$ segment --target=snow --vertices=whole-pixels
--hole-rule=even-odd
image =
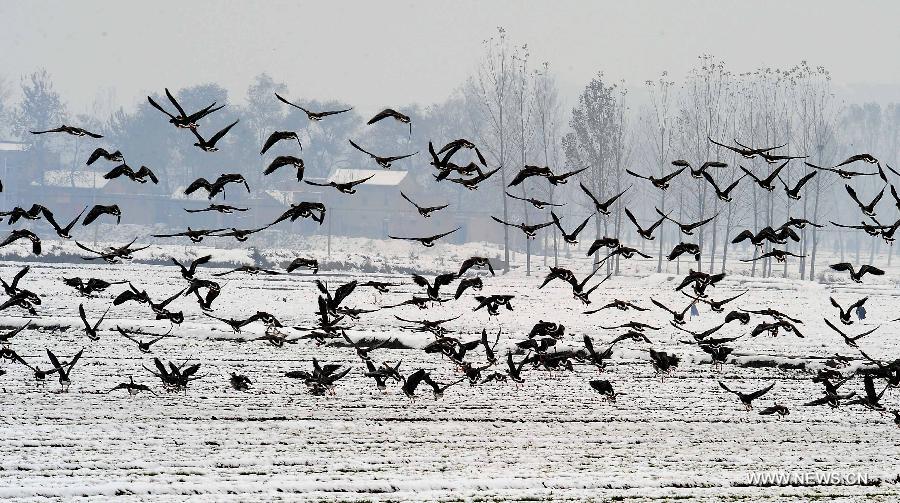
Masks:
[[[822,392],[809,378],[835,352],[855,358],[849,370],[862,364],[859,356],[823,324],[822,315],[833,316],[829,295],[843,303],[868,294],[867,318],[849,328],[855,333],[879,324],[882,328],[859,342],[869,355],[891,360],[898,350],[896,269],[858,285],[837,274],[829,284],[747,276],[742,264],[709,294],[716,299],[751,291],[732,305],[745,308],[773,307],[803,320],[804,339],[792,335],[744,337],[735,344],[735,360],[716,372],[699,349],[679,342],[689,335],[669,327],[666,313],[654,308],[635,317],[664,329],[647,334],[653,345],[628,341],[616,347],[611,365],[602,375],[588,365],[576,365],[574,373],[526,370],[523,383],[460,384],[435,401],[426,390],[412,402],[394,386],[380,394],[351,349],[304,340],[278,348],[261,341],[239,342],[264,333],[256,324],[235,335],[227,325],[202,315],[193,298],[178,298],[169,308],[185,311],[185,321],[147,355],[115,332],[115,326],[163,334],[169,323],[152,320],[148,307],[131,303],[110,308],[96,343],[86,339],[76,308],[83,303],[89,320],[97,320],[126,285],[115,285],[95,299],[79,297],[60,278],[75,276],[131,280],[158,300],[185,287],[176,266],[139,263],[212,254],[217,267],[200,267],[200,278],[250,261],[248,250],[204,243],[196,247],[161,241],[124,264],[34,262],[20,285],[43,296],[34,325],[14,338],[11,346],[28,361],[49,368],[45,347],[67,357],[85,348],[67,395],[51,377],[45,387],[37,386],[28,368],[4,362],[0,383],[0,498],[27,501],[51,499],[201,501],[294,500],[393,501],[421,500],[606,499],[660,500],[687,497],[757,501],[808,500],[897,501],[899,430],[890,417],[851,404],[837,409],[799,405]],[[277,264],[302,255],[355,267],[270,276],[226,275],[214,315],[241,319],[261,309],[276,315],[286,327],[311,325],[315,320],[316,277],[334,287],[352,279],[374,279],[402,284],[385,294],[359,288],[346,302],[357,309],[389,305],[422,293],[401,267],[432,274],[454,270],[467,255],[499,256],[495,244],[439,245],[429,251],[406,243],[334,238],[330,260],[322,251],[323,236],[262,237],[261,254]],[[577,347],[586,333],[599,345],[623,332],[597,328],[630,320],[634,313],[608,310],[590,316],[561,281],[537,289],[547,269],[537,256],[531,278],[519,266],[507,274],[485,275],[482,295],[512,293],[514,310],[493,318],[475,308],[473,293],[424,311],[410,306],[365,315],[347,332],[352,338],[399,339],[405,346],[423,348],[431,336],[404,331],[394,315],[410,319],[463,317],[446,325],[465,341],[503,329],[498,353],[504,355],[539,319],[567,325],[561,346]],[[652,272],[653,262],[623,261],[623,275],[611,278],[592,295],[592,308],[617,298],[650,308],[650,296],[668,305],[686,305],[687,298],[672,290],[682,274]],[[865,473],[880,485],[774,487],[747,484],[749,472]],[[285,371],[310,368],[312,358],[353,367],[332,396],[311,396],[302,384],[283,376]],[[201,376],[183,393],[166,393],[144,366],[152,366],[153,355],[165,360],[201,362]],[[377,362],[401,360],[404,375],[423,367],[442,383],[460,377],[446,360],[415,350],[380,350],[371,353]],[[780,402],[791,410],[785,419],[745,412],[738,400],[717,387],[720,379],[743,391],[776,382],[774,390],[754,404],[757,409]],[[677,353],[684,359],[671,376],[662,379],[652,371],[647,348]],[[604,401],[586,385],[594,378],[609,379],[622,394],[614,404]],[[156,394],[106,393],[129,376],[152,387]],[[687,322],[688,329],[704,330],[722,318],[701,305],[701,316]],[[231,371],[246,374],[254,383],[250,393],[236,392],[227,385]],[[0,313],[0,326],[21,326],[28,314],[14,307]],[[591,261],[574,252],[560,264],[582,275]],[[750,327],[730,323],[717,336],[748,335]],[[0,276],[8,281],[23,262],[0,262]],[[49,253],[76,253],[70,243],[47,242]],[[899,406],[896,390],[888,390],[883,401],[892,410]],[[364,259],[381,265],[364,272]],[[779,368],[782,363],[803,364],[801,369]],[[859,378],[847,387],[860,393]],[[127,243],[113,233],[110,244]]]

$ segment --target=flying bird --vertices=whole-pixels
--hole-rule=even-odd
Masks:
[[[37,135],[49,133],[64,133],[78,137],[88,136],[94,138],[103,138],[103,136],[78,127],[63,125],[58,128],[40,131],[31,131],[31,133]]]
[[[412,200],[401,191],[400,192],[401,197],[407,201],[414,206],[420,215],[425,218],[430,218],[431,214],[442,209],[447,208],[449,204],[440,205],[436,206],[421,206]]]
[[[193,145],[207,152],[214,152],[219,150],[216,146],[217,142],[221,140],[240,120],[235,120],[235,121],[216,133],[206,141],[199,133],[196,128],[191,128],[191,131],[198,141]]]
[[[419,152],[397,156],[378,156],[367,151],[351,140],[348,140],[351,145],[356,149],[366,154],[373,159],[382,167],[385,169],[389,169],[393,162],[407,158],[415,155]]]
[[[285,140],[296,140],[302,151],[302,144],[297,133],[293,131],[274,131],[265,142],[260,152],[261,155],[268,151],[273,146],[280,141]]]
[[[455,229],[447,232],[425,237],[417,238],[419,237],[399,237],[388,235],[389,239],[407,240],[412,241],[416,241],[420,242],[423,246],[428,247],[434,246],[434,242],[439,239],[446,236],[454,233],[460,229],[460,226]]]
[[[317,122],[328,116],[339,114],[352,110],[352,107],[350,108],[340,110],[319,112],[313,112],[301,106],[288,101],[277,93],[275,93],[276,98],[284,103],[303,111],[307,116],[309,120]]]

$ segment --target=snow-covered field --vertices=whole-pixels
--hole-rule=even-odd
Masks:
[[[636,319],[665,328],[647,334],[653,343],[621,342],[604,374],[582,363],[572,372],[525,371],[523,383],[459,384],[435,401],[427,388],[412,402],[393,384],[384,395],[377,390],[352,349],[303,341],[277,348],[263,341],[239,342],[264,332],[255,324],[236,336],[225,324],[202,315],[193,297],[176,299],[169,309],[185,311],[185,321],[147,355],[115,332],[116,325],[164,333],[169,323],[154,321],[148,307],[132,303],[110,308],[96,343],[86,338],[77,310],[83,302],[89,321],[98,319],[125,285],[115,285],[95,299],[78,297],[60,278],[74,276],[130,280],[159,300],[187,286],[175,266],[35,263],[20,284],[44,298],[32,327],[14,338],[11,346],[30,363],[49,369],[45,348],[67,357],[86,349],[73,371],[70,393],[60,393],[54,376],[40,388],[27,367],[4,362],[0,385],[0,498],[152,499],[165,501],[330,500],[664,500],[687,497],[719,501],[833,500],[896,501],[900,494],[900,433],[891,416],[857,406],[804,407],[800,404],[822,394],[810,377],[835,352],[857,359],[850,368],[862,364],[858,354],[822,323],[822,316],[836,317],[828,295],[845,304],[869,294],[867,319],[852,326],[853,334],[880,323],[882,328],[859,342],[867,354],[887,360],[896,357],[900,344],[895,270],[857,286],[841,275],[830,285],[732,274],[710,293],[716,300],[750,289],[733,307],[778,309],[803,320],[804,339],[789,335],[745,337],[735,343],[735,359],[757,365],[727,364],[722,372],[713,370],[701,350],[678,341],[690,336],[667,325],[669,316],[649,303],[650,296],[668,305],[686,306],[687,298],[673,289],[681,277],[630,265],[594,293],[592,308],[617,297],[653,309],[644,313],[610,310],[588,316],[568,285],[557,281],[538,291],[546,269],[537,258],[530,278],[519,267],[507,275],[485,276],[483,294],[512,293],[514,309],[491,318],[483,309],[474,313],[473,293],[424,311],[410,305],[361,316],[348,333],[351,337],[392,338],[419,349],[432,338],[404,330],[394,314],[410,319],[463,317],[446,325],[463,341],[503,329],[498,352],[503,356],[539,320],[562,322],[568,330],[560,345],[580,346],[583,335],[607,342],[624,331],[597,328]],[[288,327],[313,325],[317,290],[308,271],[270,277],[230,274],[214,306],[217,317],[244,318],[262,309],[275,315]],[[359,288],[346,303],[355,308],[370,308],[397,303],[423,292],[405,275],[321,271],[317,277],[333,287],[355,278],[402,283],[386,295]],[[301,382],[283,376],[286,371],[311,368],[311,358],[353,367],[331,396],[312,396]],[[402,374],[424,367],[441,383],[461,377],[447,360],[416,349],[373,351],[375,361],[402,361]],[[201,362],[200,376],[184,393],[166,393],[144,366],[152,367],[153,355],[165,361]],[[865,474],[869,484],[770,487],[748,477],[760,473]],[[750,391],[775,382],[775,389],[754,404],[756,409],[777,403],[791,408],[785,419],[745,411],[737,399],[718,388],[720,378],[734,388]],[[397,255],[428,262],[422,270],[455,270],[468,251],[440,247],[419,259],[407,245]],[[649,363],[647,348],[677,353],[683,360],[671,376],[660,379]],[[586,383],[598,377],[610,380],[622,395],[615,403],[605,402]],[[156,394],[106,393],[129,376],[152,387]],[[686,327],[700,331],[719,323],[721,316],[702,306]],[[229,372],[245,373],[254,383],[250,392],[237,392],[228,385]],[[21,326],[29,316],[12,307],[1,313],[0,326]],[[751,326],[728,324],[717,336],[748,335]],[[0,278],[9,281],[22,263],[0,263]],[[889,389],[883,401],[891,411],[900,407],[898,391]],[[589,270],[588,260],[562,260],[580,275]],[[173,246],[168,252],[194,257],[202,251]],[[778,363],[803,364],[803,370],[779,368]],[[861,393],[862,379],[854,379],[847,387]],[[225,269],[201,268],[201,278]]]

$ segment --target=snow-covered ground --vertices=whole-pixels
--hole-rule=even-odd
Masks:
[[[27,367],[3,362],[0,388],[0,498],[72,498],[234,501],[320,499],[383,501],[420,500],[608,499],[661,500],[691,496],[712,501],[828,500],[897,501],[900,434],[891,417],[858,406],[804,407],[800,403],[820,396],[822,387],[809,379],[828,356],[838,353],[859,359],[821,320],[836,317],[829,294],[844,304],[868,294],[867,319],[852,326],[852,334],[877,324],[882,327],[859,344],[871,356],[893,359],[899,350],[896,270],[858,285],[835,273],[827,284],[732,274],[709,293],[716,299],[750,291],[732,305],[746,309],[772,307],[803,320],[804,339],[789,335],[745,337],[734,344],[737,360],[758,365],[728,364],[721,373],[712,369],[702,351],[678,341],[690,336],[667,325],[668,315],[651,305],[650,296],[670,306],[686,306],[687,298],[673,290],[681,276],[652,273],[652,262],[623,262],[623,275],[611,278],[592,295],[593,308],[616,298],[654,309],[644,312],[609,310],[588,316],[568,285],[557,281],[538,291],[546,269],[537,257],[531,278],[518,266],[509,275],[485,276],[483,294],[510,293],[514,310],[492,317],[476,307],[473,293],[424,311],[410,305],[364,315],[348,333],[351,337],[394,338],[417,349],[432,338],[403,330],[395,315],[410,319],[462,317],[445,325],[464,341],[503,329],[498,352],[503,355],[539,320],[563,322],[568,330],[560,345],[580,346],[583,335],[607,342],[624,331],[599,329],[635,318],[664,328],[647,334],[653,345],[628,341],[617,346],[610,366],[602,376],[590,365],[576,365],[574,372],[525,371],[525,383],[459,384],[435,401],[427,389],[413,402],[392,385],[386,394],[379,393],[352,349],[303,341],[278,348],[262,341],[238,342],[264,332],[254,324],[237,337],[225,324],[204,316],[192,297],[176,299],[169,308],[185,312],[185,321],[147,355],[113,330],[118,326],[165,333],[169,323],[153,321],[148,307],[132,303],[110,308],[96,343],[86,338],[77,311],[82,302],[90,320],[98,320],[124,286],[116,285],[96,298],[79,298],[60,278],[75,276],[131,281],[159,300],[187,286],[174,265],[34,263],[20,285],[43,296],[33,327],[14,337],[11,347],[31,363],[50,368],[44,348],[69,357],[84,347],[69,393],[60,393],[54,378],[40,388]],[[225,318],[244,318],[262,309],[275,315],[288,327],[313,325],[317,290],[308,271],[276,276],[227,275],[213,314]],[[497,249],[439,246],[427,251],[412,245],[335,241],[332,260],[350,263],[375,248],[384,262],[425,271],[455,271],[463,258],[478,251],[493,257]],[[422,292],[405,274],[324,271],[317,276],[333,288],[345,281],[375,279],[402,284],[384,295],[360,288],[345,303],[364,309],[397,303]],[[311,368],[311,358],[353,367],[331,396],[313,396],[285,371]],[[401,361],[404,375],[422,367],[443,383],[461,377],[447,360],[420,351],[379,349],[372,353],[376,361]],[[866,474],[870,484],[771,487],[748,479],[751,473]],[[177,362],[201,362],[200,376],[184,393],[167,393],[147,370],[154,356]],[[791,408],[785,419],[744,411],[739,401],[719,388],[717,379],[744,391],[775,383],[775,388],[753,405],[758,409],[778,402]],[[247,256],[234,251],[155,246],[145,254],[152,258],[199,256],[209,250],[220,263],[246,263]],[[671,376],[661,379],[649,363],[647,348],[677,353],[683,360]],[[614,404],[601,400],[586,382],[600,375],[623,394]],[[106,393],[129,376],[151,387],[157,394]],[[703,306],[686,327],[700,331],[719,323],[722,316]],[[254,382],[251,392],[235,392],[227,383],[231,371],[245,374]],[[324,257],[288,247],[263,252],[277,262],[300,256]],[[12,307],[0,314],[0,326],[21,326],[29,315]],[[587,258],[561,260],[580,276],[591,269]],[[748,335],[751,326],[728,324],[717,336]],[[22,263],[0,262],[0,277],[9,282]],[[898,391],[889,389],[883,401],[892,410],[900,407]],[[800,370],[777,367],[779,363],[803,364]],[[225,268],[201,268],[201,278]],[[863,391],[858,378],[847,389]]]

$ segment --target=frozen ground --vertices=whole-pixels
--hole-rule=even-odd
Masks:
[[[669,327],[658,308],[638,316],[665,329],[649,334],[653,348],[676,352],[684,360],[672,376],[660,380],[648,362],[646,343],[628,342],[619,346],[605,375],[623,395],[614,403],[602,402],[586,383],[599,374],[590,366],[578,365],[574,373],[526,372],[524,384],[458,385],[436,402],[427,390],[413,403],[394,386],[385,395],[377,391],[352,350],[304,341],[278,348],[263,342],[238,342],[227,326],[202,315],[192,298],[177,299],[170,308],[185,311],[186,321],[147,355],[112,330],[118,325],[163,332],[168,324],[149,322],[150,310],[134,303],[111,308],[97,341],[86,339],[76,309],[82,301],[92,321],[100,316],[123,286],[115,286],[96,299],[77,298],[59,279],[64,276],[131,279],[159,300],[185,287],[175,267],[147,265],[34,264],[21,285],[43,295],[36,326],[15,337],[12,347],[29,361],[49,368],[44,348],[68,356],[85,347],[68,394],[55,393],[57,382],[39,388],[26,367],[4,363],[0,386],[0,498],[31,500],[46,498],[131,499],[224,501],[321,499],[354,501],[595,499],[660,500],[687,497],[717,501],[840,500],[897,501],[900,434],[891,417],[855,406],[805,408],[799,404],[821,394],[809,378],[825,357],[837,353],[859,357],[822,324],[821,314],[833,315],[829,294],[844,303],[869,294],[868,317],[859,328],[882,323],[882,328],[859,344],[871,355],[894,359],[898,350],[896,271],[858,286],[837,275],[835,283],[823,284],[732,275],[711,293],[717,299],[751,289],[736,305],[747,308],[772,306],[804,320],[805,340],[790,336],[745,338],[735,344],[738,361],[805,364],[804,371],[728,364],[721,373],[712,370],[698,349],[677,342],[685,335]],[[534,277],[526,277],[520,268],[505,276],[485,277],[484,293],[513,293],[515,311],[490,317],[483,311],[473,312],[473,293],[425,312],[410,306],[370,314],[356,323],[350,335],[397,339],[418,348],[430,339],[403,330],[393,314],[413,319],[464,316],[448,324],[464,341],[503,327],[501,353],[540,319],[564,322],[568,331],[563,341],[577,346],[584,334],[607,341],[622,332],[596,328],[629,320],[633,312],[607,311],[590,316],[562,282],[537,290],[545,270],[537,258]],[[218,316],[241,318],[262,309],[275,314],[287,326],[313,323],[316,292],[310,275],[298,272],[288,276],[262,277],[231,275],[214,305]],[[684,305],[684,296],[673,291],[676,274],[652,274],[637,264],[606,283],[592,297],[597,306],[615,297],[650,308],[649,295],[670,305]],[[284,371],[309,368],[311,357],[354,367],[333,396],[313,397],[302,384],[284,377]],[[347,303],[358,308],[397,303],[420,291],[403,275],[321,272],[318,276],[332,284],[374,277],[404,284],[386,295],[358,289]],[[748,481],[750,472],[866,474],[871,484],[772,487]],[[202,362],[201,376],[185,393],[167,394],[145,369],[156,355],[165,360]],[[377,361],[401,361],[405,374],[424,367],[443,383],[459,377],[446,360],[415,350],[378,350],[372,354]],[[741,389],[757,389],[773,381],[777,386],[755,406],[783,403],[792,411],[784,420],[745,412],[736,398],[718,389],[718,378]],[[454,269],[466,251],[436,247],[423,269]],[[152,387],[157,394],[105,393],[129,376]],[[247,374],[255,383],[252,392],[240,393],[227,386],[230,371]],[[701,316],[687,322],[690,329],[706,329],[721,317],[701,307]],[[24,311],[4,310],[0,325],[17,327],[26,321]],[[0,276],[8,281],[22,264],[0,263]],[[897,390],[888,390],[884,401],[890,410],[899,407]],[[748,327],[728,325],[722,335],[747,334]],[[578,275],[589,269],[585,260],[572,265]],[[406,246],[395,255],[418,261]],[[171,251],[190,256],[197,251],[174,246]],[[263,331],[254,325],[246,336]],[[849,386],[861,392],[858,379]],[[221,270],[206,268],[200,276]]]

